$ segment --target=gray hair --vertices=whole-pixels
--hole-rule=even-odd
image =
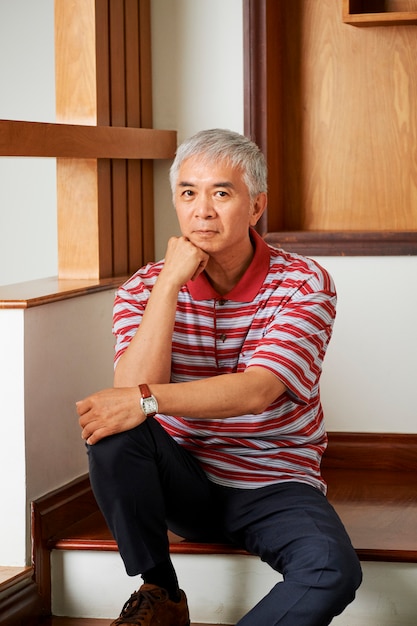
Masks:
[[[182,162],[191,157],[199,155],[207,162],[214,162],[220,160],[226,160],[234,167],[241,168],[244,180],[252,200],[260,193],[267,191],[267,166],[264,156],[258,146],[248,138],[238,133],[225,129],[211,129],[201,131],[186,140],[178,147],[175,158],[170,169],[170,178],[171,190],[174,195]]]

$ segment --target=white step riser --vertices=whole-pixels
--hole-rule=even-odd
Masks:
[[[203,623],[235,624],[280,578],[267,566],[254,557],[230,555],[172,555],[182,588],[186,591],[193,621]],[[142,578],[127,578],[119,554],[110,552],[52,551],[52,592],[53,614],[59,616],[80,617],[113,618],[118,615],[124,602],[142,583]],[[342,615],[333,620],[334,626],[415,626],[417,622],[417,565],[398,563],[363,563],[364,581],[353,604],[348,607]]]

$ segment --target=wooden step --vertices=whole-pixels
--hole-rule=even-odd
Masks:
[[[68,527],[63,531],[62,536],[58,534],[50,538],[48,545],[49,549],[68,550],[92,550],[118,552],[118,548],[116,543],[112,536],[100,511],[98,509],[86,518],[80,520]],[[239,554],[244,555],[248,554],[245,550],[237,548],[230,544],[189,542],[178,536],[168,531],[171,553],[190,554]]]
[[[33,571],[31,567],[18,567],[4,566],[0,566],[0,592],[5,589],[14,584],[18,578],[24,577],[27,575],[32,575]]]
[[[347,529],[353,544],[361,560],[411,562],[417,562],[417,476],[416,472],[386,471],[378,469],[370,470],[329,468],[324,473],[329,485],[329,499],[339,514]],[[117,551],[117,546],[108,529],[104,519],[97,507],[85,517],[80,516],[78,521],[60,529],[57,533],[47,539],[47,549]],[[248,554],[245,550],[238,549],[228,544],[212,544],[188,542],[170,533],[170,548],[172,554]]]
[[[94,619],[75,617],[50,617],[40,621],[36,626],[109,626],[112,620],[104,619]],[[193,622],[190,626],[229,626],[226,624],[198,624]]]
[[[329,445],[323,460],[323,474],[328,484],[328,497],[344,523],[360,558],[366,560],[417,562],[417,447],[417,434],[406,434],[329,433]],[[87,475],[33,503],[33,515],[32,519],[36,560],[39,555],[38,548],[45,553],[53,549],[117,551],[117,547],[108,530],[94,499]],[[171,551],[175,553],[200,554],[247,554],[242,550],[237,550],[230,545],[190,543],[170,535]]]
[[[323,474],[328,484],[328,496],[345,525],[360,559],[364,561],[375,561],[417,563],[417,434],[329,433],[329,446],[323,461]],[[48,614],[51,604],[51,580],[50,557],[51,550],[104,551],[117,552],[117,547],[96,504],[89,482],[88,476],[84,476],[50,494],[44,496],[32,504],[32,522],[36,584],[44,607],[44,614]],[[193,543],[185,541],[178,537],[170,536],[171,552],[178,554],[217,555],[221,554],[248,555],[244,550],[239,550],[230,545]]]

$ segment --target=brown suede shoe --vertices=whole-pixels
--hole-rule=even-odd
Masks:
[[[155,585],[149,584],[143,584],[138,591],[133,593],[130,598],[125,604],[120,615],[110,626],[123,626],[127,625],[148,626],[190,626],[190,621],[186,595],[181,591],[181,600],[177,603],[170,600],[166,590]]]

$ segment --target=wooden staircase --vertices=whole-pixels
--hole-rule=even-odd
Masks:
[[[108,529],[104,519],[97,506],[91,490],[88,476],[84,476],[33,503],[32,513],[35,577],[43,598],[45,599],[43,611],[46,615],[50,614],[52,609],[50,600],[52,592],[51,554],[64,554],[70,552],[84,553],[88,555],[92,553],[115,553],[119,561],[117,545]],[[237,549],[230,545],[193,543],[183,541],[181,537],[169,533],[172,555],[249,555],[246,551]],[[50,617],[40,623],[47,626],[107,626],[111,620],[94,620],[90,618],[85,621],[71,621],[67,618]],[[224,623],[216,622],[216,626],[228,626]],[[199,622],[193,622],[191,626],[200,626]],[[215,626],[204,621],[204,626]]]
[[[417,435],[397,435],[346,433],[333,433],[330,437],[329,448],[323,464],[323,473],[329,487],[329,498],[347,528],[360,559],[372,567],[379,562],[386,568],[378,571],[378,576],[385,571],[386,585],[377,593],[390,595],[393,584],[388,564],[400,565],[409,585],[417,581]],[[0,626],[108,626],[110,619],[97,619],[97,613],[80,620],[69,617],[71,613],[62,612],[52,617],[52,582],[63,568],[62,563],[72,555],[86,559],[82,563],[89,562],[101,554],[106,560],[111,559],[123,569],[116,545],[95,502],[87,476],[84,476],[38,500],[32,506],[33,554],[34,576],[25,578],[27,585],[15,595],[32,607],[26,615],[44,616],[44,621],[2,620],[4,604],[0,593]],[[236,623],[238,618],[222,609],[233,602],[233,583],[238,577],[250,583],[246,590],[252,592],[257,575],[262,593],[272,579],[262,578],[263,573],[256,570],[259,560],[229,545],[190,543],[170,534],[172,557],[177,568],[176,559],[189,559],[185,570],[195,587],[203,586],[193,604],[193,609],[208,600],[212,603],[211,584],[223,585],[224,606],[214,608],[207,619],[192,611],[196,626],[201,622],[208,626]],[[401,596],[402,583],[396,599],[400,614],[396,621],[389,615],[382,618],[371,611],[363,618],[346,620],[335,618],[335,623],[374,626],[414,625],[417,612],[417,599],[414,594]],[[211,568],[206,585],[199,578],[208,562]],[[73,569],[68,573],[68,578],[78,578],[85,566],[77,564],[81,570]],[[106,577],[103,586],[105,595],[110,586]],[[93,590],[97,583],[92,584],[87,571],[88,586]],[[239,588],[240,600],[249,601]],[[190,601],[188,582],[184,586]],[[113,583],[114,565],[109,573]],[[134,589],[129,587],[124,601]],[[234,569],[230,569],[230,560],[234,560]],[[123,602],[111,618],[117,615]],[[14,615],[24,615],[23,609]],[[371,595],[376,590],[371,586]]]

